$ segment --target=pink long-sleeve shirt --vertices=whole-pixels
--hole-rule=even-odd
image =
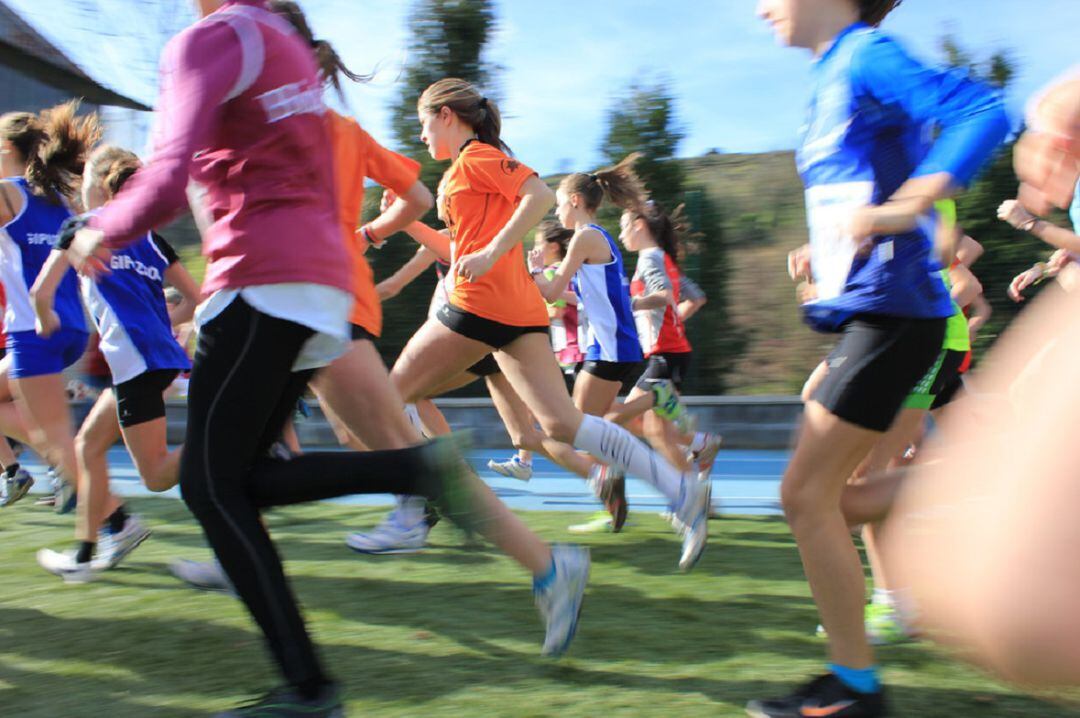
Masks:
[[[320,81],[312,51],[285,20],[266,9],[263,0],[229,0],[219,9],[173,38],[166,46],[161,60],[161,83],[154,151],[150,160],[90,224],[105,233],[107,246],[121,247],[170,220],[187,204],[186,187],[190,178],[203,187],[210,225],[203,238],[203,252],[209,260],[202,290],[205,296],[221,289],[296,282],[324,285],[350,291],[351,267],[337,223],[331,150]]]

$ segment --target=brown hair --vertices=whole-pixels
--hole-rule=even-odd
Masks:
[[[91,154],[87,161],[93,181],[101,184],[112,198],[117,194],[125,183],[141,166],[141,162],[133,152],[116,146],[106,145],[98,148]]]
[[[886,16],[902,3],[903,0],[858,0],[857,4],[861,21],[873,26],[878,26],[884,20]]]
[[[683,239],[690,235],[690,226],[684,214],[684,205],[680,205],[670,214],[666,212],[656,203],[650,200],[637,210],[627,210],[632,221],[644,220],[650,234],[664,252],[678,265],[681,257]]]
[[[8,113],[0,117],[0,138],[8,141],[17,149],[26,165],[25,178],[32,192],[55,203],[74,194],[89,150],[100,138],[101,130],[96,113],[77,118],[78,100],[73,100],[43,111],[39,115],[23,112]]]
[[[324,84],[331,84],[340,96],[342,92],[339,75],[344,75],[351,81],[365,83],[371,81],[374,75],[360,75],[349,70],[333,47],[328,41],[315,38],[303,12],[299,5],[292,0],[270,0],[268,8],[281,16],[291,24],[314,52]]]
[[[445,78],[434,83],[423,92],[418,101],[418,111],[422,114],[434,114],[447,107],[475,132],[479,141],[509,153],[509,148],[501,139],[501,115],[495,102],[485,97],[469,82],[456,78]]]
[[[599,208],[605,196],[615,205],[625,210],[637,210],[646,202],[647,194],[643,184],[634,171],[632,166],[641,157],[640,153],[632,153],[615,165],[592,173],[574,173],[567,176],[560,182],[560,189],[569,194],[579,194],[584,198],[587,211],[595,212]]]
[[[559,246],[561,258],[565,258],[568,250],[568,246],[570,241],[575,234],[574,230],[563,227],[561,224],[554,220],[546,220],[537,228],[537,236],[546,243],[556,244]]]

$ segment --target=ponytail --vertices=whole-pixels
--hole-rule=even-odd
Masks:
[[[141,163],[135,154],[125,149],[110,145],[98,147],[90,156],[87,161],[90,172],[91,181],[102,186],[106,191],[110,199],[116,195],[128,180],[141,167]]]
[[[647,195],[644,185],[633,170],[633,164],[641,157],[640,153],[632,153],[614,166],[591,173],[575,173],[565,177],[560,186],[563,191],[569,194],[579,194],[584,198],[586,210],[594,212],[599,208],[605,197],[614,205],[628,211],[637,211],[644,205]]]
[[[418,111],[422,114],[434,114],[447,107],[475,132],[479,141],[510,154],[510,148],[501,140],[501,115],[496,103],[483,95],[469,82],[455,78],[445,78],[429,86],[420,97],[418,103]]]
[[[671,260],[678,266],[683,250],[683,241],[690,233],[690,228],[684,213],[684,205],[680,205],[668,215],[656,202],[650,200],[637,211],[629,211],[632,221],[640,220],[644,221],[652,238]]]
[[[76,114],[80,101],[73,100],[42,112],[38,115],[23,112],[6,114],[0,118],[0,138],[9,141],[19,152],[26,165],[25,178],[29,187],[34,194],[56,203],[74,194],[89,150],[101,138],[101,130],[96,113],[79,118]]]
[[[373,75],[361,75],[353,72],[347,67],[331,44],[324,39],[316,39],[300,6],[292,0],[270,0],[268,8],[289,22],[301,37],[313,49],[323,83],[333,86],[338,95],[343,95],[339,76],[343,75],[353,82],[365,83],[373,80]]]

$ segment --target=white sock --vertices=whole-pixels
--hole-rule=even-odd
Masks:
[[[873,590],[872,603],[875,605],[892,606],[894,602],[892,591],[887,589],[875,588]]]
[[[409,403],[405,405],[405,413],[410,422],[420,435],[427,438],[423,425],[415,404]]]
[[[518,463],[524,466],[531,466],[531,459],[526,460],[522,458],[520,454],[515,454],[515,456],[511,458]]]
[[[662,457],[642,443],[628,431],[617,425],[594,416],[585,415],[574,439],[574,446],[591,454],[603,462],[618,466],[633,476],[647,481],[659,490],[670,500],[678,501],[683,478],[682,474]]]
[[[398,503],[396,511],[397,515],[397,520],[400,525],[407,527],[413,527],[422,522],[425,517],[426,500],[422,497],[405,495],[398,495],[397,498]]]
[[[688,448],[693,452],[699,452],[705,447],[707,435],[701,432],[695,432],[691,442]]]

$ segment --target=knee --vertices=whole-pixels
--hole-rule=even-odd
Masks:
[[[541,418],[540,421],[543,433],[555,440],[562,443],[573,445],[580,424],[580,420],[574,421],[567,417],[559,418]]]
[[[531,429],[523,431],[511,431],[511,440],[515,449],[519,450],[536,451],[542,450],[542,443],[545,436],[535,429]]]
[[[797,482],[785,480],[781,485],[780,496],[785,516],[790,526],[795,529],[807,521],[819,516],[822,509],[820,497],[815,495],[815,492],[808,489],[809,482]]]

